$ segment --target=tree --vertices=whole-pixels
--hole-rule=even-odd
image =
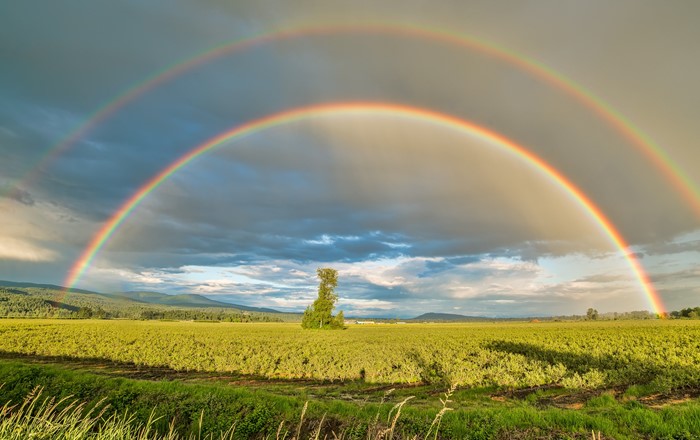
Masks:
[[[598,316],[598,312],[596,309],[590,308],[587,311],[587,319],[590,320],[597,320]]]
[[[330,268],[317,268],[317,275],[320,280],[318,291],[318,297],[311,306],[305,310],[302,320],[302,327],[306,329],[344,329],[344,318],[341,310],[336,317],[332,316],[332,312],[338,299],[338,295],[333,291],[337,286],[337,270]]]
[[[91,308],[84,306],[77,311],[77,318],[80,319],[88,319],[92,317],[93,316],[93,312]]]

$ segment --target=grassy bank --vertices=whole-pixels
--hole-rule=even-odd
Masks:
[[[0,360],[0,373],[4,386],[0,392],[3,402],[20,403],[39,385],[43,388],[42,395],[85,403],[85,408],[90,409],[100,401],[108,407],[102,420],[114,416],[112,423],[125,423],[136,433],[148,425],[153,433],[164,435],[170,432],[183,436],[212,436],[218,438],[233,427],[232,438],[293,438],[299,429],[301,439],[319,437],[355,439],[377,438],[382,431],[390,428],[397,413],[395,405],[409,397],[406,390],[401,394],[387,396],[385,403],[348,402],[337,399],[310,399],[305,395],[294,396],[277,394],[261,388],[233,387],[222,383],[196,384],[167,381],[149,381],[110,377],[58,365],[48,365]],[[534,439],[572,438],[589,439],[592,431],[601,432],[604,438],[629,439],[649,438],[660,439],[698,439],[700,431],[700,404],[697,399],[661,408],[650,408],[633,396],[635,389],[630,389],[628,396],[603,393],[588,397],[578,409],[564,409],[545,405],[548,391],[537,391],[523,398],[490,399],[492,390],[456,390],[447,405],[455,410],[445,412],[440,424],[438,438],[495,439],[513,438]],[[432,396],[432,404],[405,402],[394,428],[394,438],[425,438],[442,407],[439,399],[445,396],[440,394]]]

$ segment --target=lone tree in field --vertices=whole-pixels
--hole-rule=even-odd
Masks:
[[[318,297],[311,306],[305,310],[302,320],[302,327],[306,329],[344,329],[344,318],[342,310],[335,317],[331,314],[339,296],[333,292],[337,285],[337,270],[330,268],[318,268],[317,273],[320,280],[318,291]]]
[[[590,308],[587,311],[587,319],[590,320],[597,320],[598,318],[598,312],[596,309]]]

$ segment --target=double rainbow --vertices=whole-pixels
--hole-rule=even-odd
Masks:
[[[657,314],[663,314],[665,309],[659,296],[650,281],[641,264],[620,233],[599,208],[578,187],[545,161],[524,147],[484,127],[463,119],[426,109],[391,103],[361,102],[336,102],[295,108],[250,121],[220,134],[197,146],[174,161],[147,182],[119,207],[93,238],[70,269],[64,283],[68,290],[78,282],[97,254],[134,210],[147,196],[181,168],[196,158],[222,145],[262,131],[266,129],[287,124],[304,119],[328,115],[348,116],[353,114],[372,115],[385,115],[427,122],[443,128],[452,129],[482,140],[509,153],[513,156],[534,169],[562,189],[572,201],[578,204],[597,225],[624,257],[653,309]]]

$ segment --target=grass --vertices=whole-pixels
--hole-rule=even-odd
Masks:
[[[43,388],[37,387],[28,394],[21,403],[13,405],[7,401],[0,409],[0,439],[7,440],[46,439],[70,439],[111,440],[121,439],[150,440],[177,440],[182,439],[195,440],[232,440],[238,436],[237,428],[244,427],[245,423],[236,419],[226,431],[204,433],[204,409],[200,412],[195,431],[183,436],[176,431],[176,419],[171,420],[165,433],[158,433],[154,424],[161,419],[154,416],[155,410],[151,412],[146,422],[137,420],[135,416],[127,411],[109,413],[109,407],[104,398],[93,405],[80,401],[69,396],[59,399],[43,396]],[[308,401],[303,406],[300,418],[296,427],[287,428],[284,420],[280,422],[273,436],[269,434],[262,435],[263,438],[273,438],[280,440],[320,439],[326,417],[325,413],[317,423],[305,419],[308,406]],[[375,417],[374,422],[366,431],[366,440],[373,440],[402,438],[395,432],[402,408],[410,399],[410,397],[392,407],[387,418],[386,424],[382,423],[379,411]],[[437,440],[441,416],[450,408],[445,407],[436,415],[424,438],[414,434],[411,439],[428,438],[432,433]],[[343,439],[354,434],[352,430],[338,432],[330,431],[333,439]],[[247,438],[261,433],[242,432]],[[326,432],[322,438],[330,437]],[[446,399],[443,405],[450,401]]]
[[[109,377],[59,365],[40,365],[0,360],[0,377],[6,383],[0,394],[6,402],[0,415],[0,439],[51,438],[77,439],[82,438],[217,439],[221,438],[312,439],[319,438],[356,440],[387,439],[426,439],[453,438],[478,439],[591,439],[591,432],[600,433],[602,439],[700,439],[700,402],[692,400],[658,409],[648,408],[624,393],[603,392],[588,397],[582,408],[574,410],[543,405],[541,401],[559,396],[553,390],[533,391],[537,398],[507,398],[503,401],[491,399],[493,389],[452,389],[437,395],[422,389],[426,396],[413,399],[412,389],[384,390],[376,403],[339,401],[334,395],[326,399],[310,399],[308,395],[280,395],[261,387],[251,388],[232,386],[222,383],[181,383],[174,381],[148,381]]]
[[[74,399],[68,398],[57,399],[43,396],[41,388],[36,388],[18,405],[12,405],[8,402],[0,408],[0,439],[7,440],[44,439],[137,440],[175,440],[183,438],[176,433],[172,423],[166,434],[158,434],[154,429],[155,419],[152,414],[145,422],[138,422],[127,411],[120,415],[116,411],[106,416],[109,407],[101,401],[92,406]],[[235,430],[234,426],[216,436],[212,434],[202,437],[201,432],[188,436],[189,439],[232,440]],[[202,425],[202,418],[200,418],[200,429]]]
[[[15,320],[0,323],[0,381],[6,384],[0,393],[0,405],[8,403],[2,419],[37,430],[19,429],[24,435],[41,437],[42,427],[65,425],[66,432],[100,433],[109,423],[121,426],[133,439],[146,428],[151,438],[243,438],[293,439],[321,438],[356,440],[416,438],[511,439],[590,439],[593,434],[602,439],[700,439],[700,358],[696,346],[700,325],[684,322],[508,324],[474,324],[355,327],[341,333],[304,332],[298,325],[111,321],[64,322]],[[52,400],[43,408],[37,400],[30,418],[14,415],[38,385]],[[42,422],[35,414],[63,414],[73,416]]]

